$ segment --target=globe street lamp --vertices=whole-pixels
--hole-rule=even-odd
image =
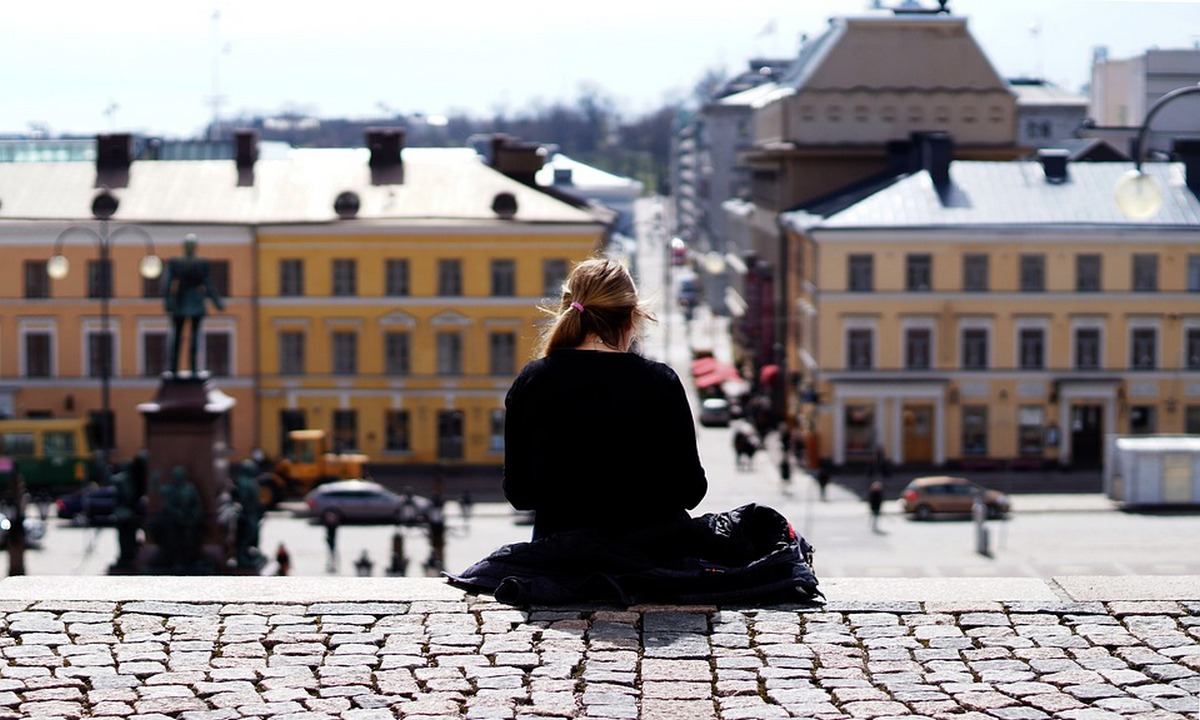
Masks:
[[[1120,211],[1129,219],[1146,219],[1156,214],[1162,206],[1164,196],[1161,184],[1156,178],[1142,171],[1142,163],[1146,155],[1146,140],[1151,121],[1164,106],[1180,97],[1200,92],[1200,84],[1193,86],[1178,88],[1160,97],[1149,109],[1139,130],[1134,148],[1134,169],[1127,172],[1118,180],[1115,190],[1115,201]]]
[[[107,356],[100,363],[102,428],[98,438],[98,456],[101,461],[102,471],[107,472],[107,455],[112,446],[112,433],[110,393],[110,385],[113,345],[110,333],[109,304],[112,294],[112,273],[110,253],[112,243],[117,237],[131,233],[140,235],[145,241],[147,253],[140,262],[139,271],[143,278],[152,279],[159,277],[162,271],[162,260],[155,255],[152,238],[144,229],[134,226],[120,226],[110,233],[108,221],[117,210],[118,199],[106,189],[96,195],[92,204],[92,215],[100,221],[100,233],[85,226],[72,226],[61,232],[56,238],[52,257],[47,261],[46,270],[49,277],[57,280],[65,278],[69,271],[69,262],[62,252],[63,243],[71,236],[82,235],[95,241],[98,247],[100,260],[99,297],[101,304],[101,331]]]

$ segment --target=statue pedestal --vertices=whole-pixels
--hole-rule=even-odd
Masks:
[[[206,374],[165,374],[154,399],[137,407],[145,419],[147,449],[149,454],[149,482],[146,511],[147,539],[138,563],[144,573],[224,574],[233,551],[227,526],[218,521],[218,513],[231,485],[228,462],[230,430],[229,413],[236,401],[212,385]],[[182,467],[190,483],[195,487],[203,511],[197,535],[199,546],[194,553],[195,560],[182,567],[164,554],[160,539],[150,531],[163,509],[164,497],[163,488],[172,482],[173,469]]]

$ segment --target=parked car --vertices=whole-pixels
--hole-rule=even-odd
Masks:
[[[728,427],[732,419],[732,413],[731,406],[728,400],[724,398],[707,398],[702,401],[699,414],[699,421],[701,425],[708,427]]]
[[[117,503],[116,487],[112,485],[95,485],[60,497],[55,501],[57,518],[69,520],[75,525],[108,525],[114,522],[113,514]]]
[[[408,493],[401,494],[392,491],[373,481],[363,480],[345,480],[326,483],[318,486],[304,497],[308,516],[319,523],[348,523],[419,524],[424,522],[433,504],[428,498]]]
[[[1012,507],[1010,498],[1002,492],[982,487],[962,477],[942,476],[930,476],[915,479],[904,489],[900,500],[906,513],[919,520],[929,520],[935,515],[972,515],[975,497],[981,494],[989,518],[1000,518],[1006,516]]]

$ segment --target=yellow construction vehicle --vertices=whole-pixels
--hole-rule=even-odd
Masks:
[[[259,476],[259,489],[260,501],[264,507],[274,507],[282,500],[302,497],[319,484],[333,480],[358,479],[366,477],[368,456],[360,453],[338,453],[328,449],[328,435],[323,429],[302,429],[289,432],[290,449],[287,454],[272,466],[271,470]]]

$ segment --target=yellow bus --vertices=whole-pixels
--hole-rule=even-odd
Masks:
[[[0,420],[0,492],[6,492],[12,487],[18,472],[24,481],[26,492],[35,497],[52,497],[79,489],[88,482],[94,459],[88,420],[81,418],[26,418]]]

